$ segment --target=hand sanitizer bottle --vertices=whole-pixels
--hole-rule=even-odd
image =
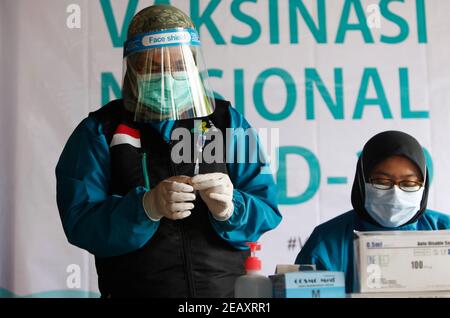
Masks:
[[[235,285],[235,298],[272,298],[272,286],[271,282],[269,278],[260,274],[261,266],[261,260],[255,256],[255,252],[261,249],[261,245],[258,243],[246,243],[250,248],[251,254],[245,262],[246,275],[240,277],[236,280]]]

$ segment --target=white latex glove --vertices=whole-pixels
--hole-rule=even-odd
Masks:
[[[143,203],[144,209],[148,216],[153,221],[158,221],[163,217],[173,220],[183,219],[191,215],[191,211],[194,207],[194,205],[191,201],[195,201],[195,196],[193,186],[189,185],[190,177],[182,176],[175,176],[162,181],[152,190],[144,194],[143,199]]]
[[[215,219],[219,221],[227,221],[232,215],[234,210],[234,206],[232,202],[233,196],[233,185],[228,175],[221,173],[211,173],[207,174],[197,175],[191,179],[191,183],[195,190],[199,191],[201,197],[208,207]]]

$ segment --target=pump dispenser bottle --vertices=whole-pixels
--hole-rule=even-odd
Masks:
[[[251,254],[245,262],[246,275],[244,275],[238,278],[235,283],[235,298],[272,298],[272,286],[271,282],[269,278],[260,274],[261,268],[261,260],[254,254],[261,249],[261,245],[258,243],[246,243],[250,248]]]

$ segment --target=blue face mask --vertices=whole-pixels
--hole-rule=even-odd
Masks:
[[[420,209],[420,206],[424,190],[423,186],[419,191],[413,192],[405,192],[395,185],[392,189],[386,190],[375,189],[371,184],[365,182],[365,208],[369,214],[376,222],[385,227],[390,228],[395,228],[405,224],[413,218]]]
[[[184,73],[178,72],[176,77],[169,73],[165,73],[162,75],[152,75],[148,74],[142,75],[138,75],[137,79],[138,93],[138,102],[151,109],[152,111],[166,115],[180,113],[192,106],[191,88],[189,83],[188,76]]]

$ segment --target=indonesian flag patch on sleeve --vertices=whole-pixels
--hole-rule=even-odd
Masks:
[[[123,124],[120,124],[117,128],[111,142],[110,147],[111,148],[115,146],[126,144],[130,145],[136,148],[141,148],[140,131],[136,129],[130,127]]]

